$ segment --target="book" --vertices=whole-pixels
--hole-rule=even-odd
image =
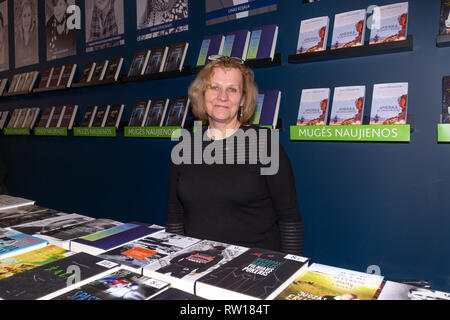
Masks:
[[[407,120],[408,85],[408,83],[402,83],[374,84],[370,118],[370,124],[382,124],[386,125],[395,124],[406,124]]]
[[[53,298],[53,300],[147,300],[164,291],[169,288],[169,283],[154,279],[130,271],[128,270],[120,269],[99,279],[90,282],[78,288],[72,290],[62,295]]]
[[[151,49],[151,53],[148,62],[145,72],[145,74],[150,74],[155,73],[162,72],[164,68],[166,59],[167,57],[168,50],[168,46],[159,46]]]
[[[63,73],[65,68],[65,65],[61,65],[54,67],[52,75],[52,76],[50,79],[49,87],[53,88],[54,87],[58,87]]]
[[[376,300],[450,300],[450,293],[439,291],[429,288],[425,288],[413,285],[401,283],[385,280],[384,279],[379,289],[380,292]]]
[[[236,57],[245,60],[248,49],[248,46],[251,32],[245,28],[240,30],[232,31],[227,33],[224,42],[222,53],[223,56]]]
[[[17,255],[24,253],[28,251],[35,250],[47,246],[47,241],[27,234],[22,233],[12,230],[4,229],[0,228],[0,259],[4,259],[12,256]]]
[[[96,63],[96,65],[90,81],[99,81],[103,80],[108,66],[109,64],[109,60],[107,59],[100,62]]]
[[[4,128],[7,121],[8,115],[9,115],[9,111],[4,111],[1,113],[0,120],[0,130],[4,130],[2,129]]]
[[[129,70],[128,75],[129,77],[134,76],[139,76],[144,74],[145,69],[147,65],[150,54],[150,50],[146,49],[141,49],[143,50],[137,50],[134,54],[130,69]]]
[[[111,105],[102,105],[104,106],[99,106],[92,125],[94,127],[104,127],[109,114],[110,106]]]
[[[7,128],[14,128],[17,122],[18,118],[22,111],[22,109],[17,108],[13,110],[11,117],[7,126]]]
[[[304,257],[268,250],[256,248],[252,248],[237,257],[215,269],[198,280],[196,284],[196,294],[206,299],[237,300],[271,300],[276,296],[292,281],[305,271],[308,265],[309,259]]]
[[[19,74],[17,81],[14,88],[13,92],[20,92],[20,91],[22,87],[24,82],[27,75],[27,73],[21,73],[23,74]]]
[[[14,74],[11,80],[10,85],[8,89],[8,93],[10,94],[14,92],[18,82],[20,75],[21,74]]]
[[[333,29],[331,47],[332,50],[337,49],[350,47],[361,46],[364,44],[365,29],[366,19],[366,10],[364,9],[341,13],[335,15],[334,25]]]
[[[82,127],[91,127],[97,111],[97,106],[90,106],[86,107],[84,115],[80,125]]]
[[[157,99],[152,99],[151,103],[146,120],[144,125],[145,127],[158,126],[162,126],[165,116],[169,102],[169,98],[159,98]]]
[[[130,127],[141,127],[143,126],[147,116],[149,107],[152,100],[146,99],[145,100],[141,100],[135,101],[128,125]]]
[[[46,88],[49,86],[50,80],[52,76],[54,68],[52,67],[48,67],[42,72],[40,81],[38,87],[39,89]]]
[[[152,298],[149,300],[205,300],[205,299],[179,289],[178,289],[170,287],[169,288],[156,295]]]
[[[300,27],[296,54],[300,54],[314,52],[323,51],[327,49],[328,30],[329,24],[329,18],[330,17],[326,16],[319,17],[310,19],[302,20],[300,24]]]
[[[439,35],[443,35],[450,34],[450,2],[447,0],[441,0],[440,13]]]
[[[330,92],[330,88],[319,88],[315,89],[302,89],[300,104],[297,119],[297,126],[314,125],[326,125],[328,116],[328,105]]]
[[[134,241],[147,236],[153,233],[165,230],[162,227],[138,222],[130,222],[105,230],[75,239],[71,241],[71,250],[77,252],[86,252],[94,255],[98,255],[105,252],[125,244],[126,243]]]
[[[334,93],[329,124],[332,125],[361,125],[363,120],[365,96],[365,86],[348,86],[344,87],[337,87],[334,89]]]
[[[182,250],[187,248],[200,241],[199,239],[179,235],[163,231],[135,241],[130,242],[112,250],[102,253],[99,256],[107,260],[120,264],[122,268],[141,274],[143,268],[162,258],[172,255]]]
[[[354,271],[315,263],[313,263],[307,270],[288,285],[274,300],[368,300],[372,300],[383,280],[383,276]]]
[[[225,37],[222,35],[209,35],[211,36],[206,36],[203,38],[200,50],[198,57],[196,66],[203,66],[208,63],[208,57],[212,55],[221,55],[222,53],[223,46]]]
[[[49,127],[54,128],[59,127],[62,120],[63,115],[65,111],[65,106],[56,106],[54,109],[54,111],[51,119],[50,120],[48,128]]]
[[[11,227],[29,222],[45,219],[63,214],[56,210],[45,208],[40,206],[32,205],[26,205],[24,206],[16,207],[0,211],[0,227],[5,228],[11,228]]]
[[[405,40],[407,35],[408,13],[408,2],[402,2],[393,4],[375,7],[374,12],[374,25],[371,27],[369,44],[374,44]]]
[[[0,298],[7,300],[48,300],[69,291],[75,287],[80,286],[118,270],[118,266],[112,263],[91,255],[84,253],[78,253],[65,258],[37,267],[30,270],[5,279],[0,280]]]
[[[255,124],[262,126],[271,126],[275,128],[277,124],[281,94],[281,90],[259,90],[258,97],[255,111],[251,119],[250,118],[250,123]]]
[[[266,25],[253,28],[251,32],[246,59],[246,60],[253,59],[264,59],[269,58],[273,60],[278,36],[278,26],[274,24]]]
[[[187,248],[172,255],[162,258],[143,268],[143,274],[157,279],[171,283],[172,287],[194,294],[197,280],[218,267],[244,253],[249,248],[207,240],[203,240]]]
[[[55,110],[55,107],[45,107],[43,111],[39,122],[37,126],[38,127],[45,128],[49,127],[50,122],[52,118],[53,114]]]
[[[68,105],[70,106],[66,106],[64,111],[60,125],[60,127],[65,127],[69,130],[71,130],[73,126],[74,122],[78,109],[78,105]]]
[[[20,113],[14,126],[16,128],[22,128],[25,122],[25,121],[29,114],[30,110],[30,108],[22,108]]]
[[[121,121],[124,108],[124,104],[116,104],[111,106],[107,121],[105,125],[107,127],[114,127],[117,129],[119,128],[120,122]]]
[[[178,42],[180,43],[175,43],[170,45],[168,50],[167,57],[166,62],[165,60],[164,72],[175,71],[182,71],[184,64],[184,62],[189,45],[189,43],[187,42]]]
[[[188,112],[190,103],[190,99],[187,97],[175,97],[170,101],[170,105],[167,112],[167,116],[165,122],[165,126],[178,126],[183,127],[185,122],[186,116]]]
[[[40,108],[36,107],[34,108],[30,108],[30,112],[23,126],[25,128],[33,129],[40,111]]]
[[[442,123],[450,123],[450,76],[444,76],[442,82]]]
[[[111,80],[116,81],[118,80],[123,63],[123,59],[122,57],[119,57],[112,59],[109,65],[109,68],[107,72],[104,77],[104,80],[109,81]]]
[[[35,84],[38,75],[38,71],[34,71],[27,73],[25,80],[20,90],[22,92],[30,92],[33,88]]]
[[[0,84],[0,96],[2,96],[5,91],[8,80],[7,78],[3,78],[5,79],[1,79]]]
[[[77,68],[77,64],[73,63],[74,64],[66,64],[64,67],[63,74],[62,72],[61,78],[59,82],[59,86],[62,87],[68,88],[71,87],[75,73]]]
[[[86,83],[91,81],[92,75],[94,71],[96,66],[96,62],[91,62],[87,64],[86,64],[83,70],[80,78],[79,83]]]

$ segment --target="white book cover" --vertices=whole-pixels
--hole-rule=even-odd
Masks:
[[[330,88],[319,88],[315,89],[302,89],[300,104],[297,119],[297,126],[323,125],[327,124],[328,109],[330,92]]]
[[[370,124],[383,124],[387,125],[392,124],[406,124],[407,120],[408,89],[408,82],[398,83],[375,84],[373,88],[373,93],[370,117]]]
[[[298,41],[296,54],[299,54],[326,50],[327,46],[328,31],[329,23],[329,16],[324,16],[305,20],[301,21]]]
[[[335,17],[333,32],[331,45],[331,49],[338,49],[342,48],[360,46],[364,44],[364,40],[366,19],[366,9],[362,9],[358,10],[336,14]]]
[[[35,201],[19,197],[10,196],[5,194],[0,194],[0,210],[5,210],[22,206],[33,205],[34,205]]]
[[[373,25],[370,34],[370,44],[373,44],[396,41],[405,40],[407,36],[408,12],[408,2],[402,2],[383,6],[375,7],[373,15]]]
[[[361,125],[363,120],[365,96],[365,86],[348,86],[344,87],[337,87],[334,89],[334,93],[329,124],[332,125]]]

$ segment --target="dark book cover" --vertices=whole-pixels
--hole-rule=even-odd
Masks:
[[[60,127],[67,127],[69,130],[73,128],[72,127],[78,108],[78,106],[76,105],[69,105],[68,107],[67,105],[61,122]]]
[[[49,124],[49,127],[57,127],[60,119],[62,115],[63,111],[65,108],[62,106],[56,106],[53,113],[52,117]]]
[[[188,45],[188,43],[186,42],[182,42],[180,43],[176,43],[171,45],[169,48],[165,65],[164,70],[165,72],[178,70],[181,71],[183,66],[185,56]]]
[[[94,127],[103,127],[106,122],[106,120],[108,116],[110,106],[108,105],[101,105],[103,106],[99,106],[92,125]]]
[[[149,102],[149,100],[140,100],[135,102],[128,126],[131,127],[138,127],[142,126],[146,116]]]
[[[99,81],[103,80],[106,69],[109,63],[109,60],[105,60],[98,63],[97,63],[91,78],[91,81]]]
[[[442,123],[450,123],[450,76],[446,76],[444,77],[443,78],[443,85],[442,92],[443,96],[442,105]]]
[[[82,127],[87,127],[91,126],[92,122],[92,120],[95,116],[97,108],[96,106],[88,106],[85,111],[83,118],[80,125]]]
[[[149,74],[156,73],[162,71],[167,55],[168,47],[166,46],[160,46],[158,47],[152,48],[151,52],[145,73],[145,74]]]
[[[162,98],[158,99],[152,99],[151,104],[146,121],[144,125],[145,127],[160,126],[162,125],[168,103],[168,98]]]
[[[81,83],[85,83],[90,81],[91,76],[91,72],[95,67],[96,63],[95,62],[91,62],[87,64],[83,70],[82,73],[81,77],[79,81]]]
[[[277,39],[278,31],[278,26],[273,24],[271,25],[266,25],[253,28],[251,34],[250,41],[247,53],[247,59],[258,59],[273,58],[275,48]]]
[[[189,104],[189,98],[187,97],[175,97],[171,100],[169,108],[167,109],[167,114],[165,122],[165,126],[183,126]]]
[[[61,79],[59,83],[59,86],[68,87],[71,85],[73,79],[73,75],[76,69],[77,64],[67,64],[66,66],[65,64],[64,70],[62,74]]]
[[[241,29],[243,30],[238,30],[227,33],[224,43],[224,46],[222,51],[222,55],[227,56],[236,57],[245,60],[249,41],[250,35],[250,31],[246,29]]]
[[[450,34],[450,1],[448,0],[441,0],[440,17],[440,27],[439,34],[442,35]]]
[[[280,96],[280,90],[261,90],[259,93],[263,95],[264,99],[262,105],[260,118],[259,125],[264,126],[276,126],[277,119],[278,115],[279,102]]]
[[[143,49],[145,50],[139,50],[135,52],[130,69],[129,70],[128,76],[138,76],[142,74],[142,70],[146,67],[145,63],[147,59],[149,51],[148,49]]]
[[[51,77],[53,71],[53,67],[52,67],[45,69],[42,73],[40,82],[38,88],[46,88],[50,77]]]
[[[112,80],[117,81],[118,77],[120,73],[123,62],[123,58],[121,57],[119,57],[112,60],[111,61],[109,65],[109,68],[104,78],[106,80]]]
[[[19,231],[23,233],[32,234],[39,234],[43,232],[60,229],[61,228],[72,225],[80,224],[94,219],[90,217],[82,215],[76,214],[67,214],[61,213],[55,216],[44,219],[37,220],[14,226],[13,229]]]
[[[118,128],[122,117],[124,106],[123,104],[117,104],[111,106],[107,121],[105,126],[108,127],[116,127],[116,129]]]
[[[205,36],[203,39],[198,57],[197,64],[197,66],[203,66],[208,63],[208,57],[212,55],[218,55],[222,54],[223,44],[225,36],[221,35],[212,35],[210,36]]]
[[[60,79],[65,67],[64,65],[58,65],[60,66],[56,66],[53,71],[50,82],[49,87],[57,87],[59,83]]]

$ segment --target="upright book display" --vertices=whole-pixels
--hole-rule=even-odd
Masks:
[[[297,126],[323,125],[327,125],[328,113],[328,109],[330,90],[329,88],[318,88],[316,89],[303,89],[301,93],[301,97],[299,109],[297,119]]]
[[[366,21],[366,9],[361,9],[363,10],[358,10],[336,14],[335,17],[333,32],[331,46],[331,50],[338,49],[359,46],[364,45],[364,40]]]
[[[273,24],[271,25],[266,25],[262,26],[254,27],[251,32],[250,40],[246,57],[247,60],[254,59],[268,59],[273,60],[274,58],[278,35],[278,26]]]
[[[299,54],[326,50],[327,44],[328,33],[329,17],[324,15],[323,17],[319,17],[301,21],[296,53]]]
[[[378,125],[379,124],[389,125],[396,124],[406,124],[407,120],[408,89],[408,83],[389,83],[385,84],[375,84],[373,88],[373,94],[370,118],[370,124]]]
[[[398,3],[376,7],[374,13],[374,22],[379,21],[379,23],[375,23],[372,27],[370,34],[370,44],[374,44],[397,41],[405,40],[407,36],[408,12],[408,2],[401,2],[403,3]]]
[[[365,86],[350,86],[346,87],[336,87],[334,90],[333,102],[331,112],[329,124],[332,125],[361,125],[363,120],[364,109],[365,93]]]

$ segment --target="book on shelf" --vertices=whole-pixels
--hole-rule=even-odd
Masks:
[[[221,35],[210,35],[203,38],[200,50],[197,61],[196,66],[203,66],[208,63],[208,57],[212,55],[221,55],[223,48],[225,36]]]
[[[4,130],[2,129],[4,128],[7,121],[8,115],[9,115],[9,111],[4,111],[1,113],[0,120],[0,130]]]
[[[307,270],[288,285],[274,300],[372,300],[377,292],[378,289],[383,280],[383,276],[371,274],[340,268],[314,263],[306,269]]]
[[[145,100],[141,100],[135,101],[128,125],[130,127],[141,127],[143,126],[146,119],[151,101],[150,99],[143,99]]]
[[[250,248],[249,250],[205,275],[196,282],[195,290],[197,295],[206,299],[237,300],[271,300],[275,297],[292,281],[305,271],[308,266],[309,259],[304,257],[284,253],[275,251],[256,248]]]
[[[21,88],[19,91],[24,92],[30,92],[33,88],[35,84],[38,75],[38,71],[33,71],[26,74],[25,79]]]
[[[64,111],[60,125],[60,127],[65,127],[69,130],[71,130],[73,126],[74,122],[78,109],[78,105],[69,105],[65,107],[65,111]]]
[[[54,128],[59,127],[62,120],[63,115],[65,111],[66,106],[55,106],[55,108],[51,120],[50,118],[49,127]]]
[[[104,77],[104,80],[108,81],[112,80],[115,82],[118,80],[123,63],[123,59],[122,57],[118,57],[116,58],[115,58],[110,61],[108,70]]]
[[[195,283],[202,277],[208,273],[229,261],[244,253],[249,248],[224,243],[207,240],[203,240],[191,246],[172,255],[162,258],[143,268],[143,274],[157,279],[171,283],[172,287],[188,292],[193,294],[196,286]]]
[[[169,283],[154,279],[124,269],[120,269],[116,271],[96,280],[91,281],[80,287],[72,290],[52,299],[54,300],[148,300],[169,288]]]
[[[330,92],[330,88],[318,88],[314,89],[303,89],[301,93],[301,97],[297,119],[297,126],[322,125],[326,125],[328,116],[328,108]]]
[[[98,255],[104,252],[120,246],[126,243],[134,241],[147,236],[153,233],[163,231],[163,227],[137,222],[131,222],[129,223],[125,223],[115,227],[75,239],[71,241],[71,250],[77,252],[86,252],[94,255]]]
[[[102,277],[119,269],[117,265],[94,256],[84,253],[77,253],[63,259],[40,266],[30,270],[5,279],[0,280],[0,298],[7,300],[48,300],[69,291],[75,287],[81,286],[89,282]]]
[[[97,112],[95,116],[94,120],[92,124],[93,127],[104,127],[109,114],[110,106],[111,105],[103,105],[98,107]]]
[[[169,102],[169,98],[158,98],[156,99],[152,99],[151,103],[146,120],[144,126],[147,127],[158,126],[162,126],[165,116]]]
[[[109,60],[107,59],[96,63],[96,65],[94,71],[91,78],[91,81],[99,81],[103,80],[107,69],[109,64]]]
[[[224,42],[222,53],[223,56],[234,57],[241,58],[239,59],[245,60],[248,49],[248,46],[251,32],[245,28],[240,30],[232,31],[227,33]]]
[[[120,122],[121,121],[124,108],[124,104],[116,104],[111,106],[107,121],[106,122],[105,126],[108,127],[114,127],[117,129],[119,128]]]
[[[406,124],[407,120],[408,90],[408,85],[407,81],[402,83],[397,83],[375,84],[373,88],[373,93],[370,117],[370,124],[379,125]]]
[[[3,259],[30,251],[35,250],[47,246],[48,242],[40,238],[12,230],[0,228],[0,259]]]
[[[334,90],[333,102],[332,104],[329,125],[361,125],[363,120],[365,97],[365,86],[347,86],[345,87],[336,87]]]
[[[151,49],[151,53],[149,57],[148,63],[145,72],[145,74],[151,74],[161,72],[163,71],[169,47],[167,46],[159,46]]]
[[[51,88],[58,87],[63,73],[65,68],[65,65],[61,65],[54,67],[54,72],[53,70],[52,76],[50,80],[49,87]]]
[[[43,111],[37,127],[44,128],[50,127],[49,126],[50,122],[52,118],[53,114],[55,110],[55,107],[45,107]]]
[[[281,94],[281,90],[260,90],[258,94],[257,102],[255,111],[251,119],[250,118],[250,123],[255,124],[262,126],[271,126],[275,128],[277,124],[279,109]]]
[[[49,86],[50,80],[52,76],[54,68],[52,67],[48,67],[42,72],[40,81],[38,87],[40,89],[46,88]]]
[[[96,66],[96,62],[91,62],[87,63],[82,71],[81,77],[80,78],[79,83],[87,83],[91,81],[92,75],[94,71]]]
[[[450,34],[450,2],[447,0],[441,0],[440,9],[440,20],[439,31],[439,35],[445,35]]]
[[[23,109],[17,108],[13,110],[9,121],[7,127],[8,128],[14,128],[19,116]]]
[[[36,201],[27,199],[20,197],[7,195],[5,194],[0,194],[0,210],[3,211],[9,209],[16,208],[24,206],[33,205],[36,203],[34,202]]]
[[[30,108],[30,111],[28,117],[27,117],[23,126],[25,128],[33,129],[35,125],[36,121],[40,111],[40,108],[36,107],[32,108]]]
[[[375,44],[382,43],[405,40],[407,36],[408,14],[408,2],[403,2],[375,7],[373,17],[374,24],[372,26],[370,33],[370,37],[369,44]]]
[[[364,41],[366,20],[366,10],[364,9],[341,13],[335,15],[334,25],[333,29],[331,47],[332,50],[336,49],[360,46],[364,45]]]
[[[21,74],[14,74],[11,80],[10,85],[8,89],[8,94],[14,93],[14,91],[17,85],[20,75]]]
[[[450,123],[450,76],[444,76],[442,82],[442,123]]]
[[[429,288],[425,288],[413,285],[386,280],[383,280],[380,286],[379,291],[380,291],[376,299],[377,300],[450,300],[450,293],[445,292],[436,290]]]
[[[297,46],[296,54],[300,54],[313,52],[324,51],[327,49],[327,45],[329,22],[329,16],[322,16],[320,17],[303,20],[301,21]]]
[[[19,74],[18,79],[13,92],[18,93],[16,92],[20,92],[23,85],[26,79],[27,73],[21,73],[23,74]]]
[[[182,71],[184,64],[184,62],[189,45],[189,43],[187,42],[178,42],[180,43],[175,43],[170,45],[168,50],[167,57],[166,62],[165,60],[164,72],[177,71]]]
[[[80,125],[82,127],[91,127],[97,111],[97,106],[87,106],[81,122]]]
[[[129,70],[128,75],[129,77],[134,76],[139,76],[144,74],[145,69],[147,65],[150,54],[150,50],[148,49],[143,49],[141,50],[137,50],[134,54],[130,69]]]
[[[152,298],[149,300],[202,300],[206,300],[191,293],[178,289],[170,287],[168,289],[163,291]]]
[[[66,64],[64,67],[63,73],[62,73],[60,81],[58,86],[62,87],[67,88],[71,87],[75,73],[77,68],[77,64],[73,63],[74,64]]]
[[[201,240],[193,238],[166,232],[159,232],[149,236],[123,245],[119,247],[101,254],[99,256],[107,260],[120,264],[122,268],[124,268],[134,272],[141,273],[143,268],[150,265],[156,261],[162,258],[173,255],[178,252],[191,246]]]
[[[26,119],[28,116],[30,112],[30,108],[22,108],[20,113],[18,117],[14,127],[17,128],[22,128],[24,124]]]
[[[8,80],[7,78],[3,78],[5,79],[1,79],[0,84],[0,96],[2,96],[5,91]]]
[[[165,122],[165,126],[178,126],[183,127],[186,119],[190,104],[190,99],[185,96],[181,97],[176,97],[172,98],[169,105]]]
[[[278,26],[274,24],[254,27],[251,32],[246,59],[246,60],[253,59],[264,59],[269,58],[273,60],[275,52],[277,42],[278,34]]]
[[[45,208],[40,206],[32,205],[25,205],[27,206],[22,206],[8,209],[0,211],[0,228],[12,228],[16,225],[24,224],[30,222],[41,220],[61,215],[62,213],[56,210]]]

